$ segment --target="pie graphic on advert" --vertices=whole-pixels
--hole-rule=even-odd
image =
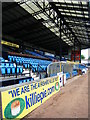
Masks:
[[[58,85],[58,81],[56,84],[56,88],[57,90],[59,86]]]
[[[60,87],[59,82],[56,82],[55,85],[55,90],[58,91]]]
[[[12,116],[17,116],[15,115],[19,114],[20,110],[20,101],[19,100],[15,100],[11,105],[11,112]]]

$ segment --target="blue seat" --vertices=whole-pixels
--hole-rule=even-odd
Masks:
[[[29,80],[31,79],[27,79],[27,82],[31,81]]]
[[[6,63],[6,67],[9,67],[9,63]]]
[[[9,56],[8,54],[8,58],[11,63],[12,61],[12,56]]]
[[[24,79],[23,82],[26,82],[28,80]]]
[[[32,71],[35,72],[35,68],[32,68]]]
[[[19,74],[19,67],[17,67],[17,74]]]
[[[35,78],[31,78],[31,81],[35,80],[33,79]]]
[[[24,68],[27,69],[27,64],[24,64]]]
[[[13,63],[10,63],[10,67],[14,67]]]
[[[30,66],[28,63],[27,67],[29,68]]]
[[[19,80],[19,84],[21,84],[23,81],[24,80]]]
[[[21,67],[19,67],[20,71],[21,75],[23,71],[23,68]]]
[[[1,63],[1,66],[4,67],[5,67],[5,63]]]
[[[70,73],[67,72],[66,75],[66,79],[69,79],[70,77]]]
[[[4,59],[0,59],[0,62],[5,62],[5,60]]]
[[[22,61],[20,59],[20,65],[22,65]]]
[[[18,59],[16,62],[19,66],[19,62],[20,63]]]
[[[9,66],[7,69],[6,67],[7,74],[10,74],[11,72],[11,68]]]
[[[15,57],[13,55],[12,61],[15,62]]]
[[[12,67],[11,69],[11,73],[14,74],[15,74],[15,67]]]
[[[5,75],[6,73],[6,68],[4,67],[0,67],[0,71],[2,75]]]

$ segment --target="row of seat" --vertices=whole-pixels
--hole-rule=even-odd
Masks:
[[[0,66],[5,67],[14,67],[14,64],[13,63],[5,62],[7,63],[3,62],[5,63],[0,63]]]
[[[32,81],[35,79],[33,78],[29,78],[27,79],[19,80],[19,84],[27,82]]]
[[[50,64],[51,62],[52,61],[43,60],[39,59],[27,58],[15,56],[8,55],[8,58],[10,62],[15,62],[19,63],[17,62],[22,63],[35,63],[46,64]]]
[[[13,74],[13,76],[16,72],[16,68],[14,67],[4,67],[0,66],[0,74],[3,75],[9,74],[9,75]],[[18,66],[17,69],[17,74],[22,74],[23,70],[23,67],[22,66]]]
[[[42,58],[47,58],[45,57],[44,56],[32,51],[27,50],[24,52],[26,52],[35,56],[41,57]]]
[[[8,59],[12,62],[16,62],[18,64],[22,64],[25,69],[26,69],[30,68],[30,64],[33,68],[32,67],[33,71],[39,71],[37,70],[41,71],[44,70],[45,71],[47,67],[51,62],[51,61],[44,60],[29,58],[20,57],[16,56],[12,56],[8,55]],[[40,65],[41,67],[42,68],[39,67]]]
[[[45,55],[46,57],[52,59],[53,61],[53,59],[57,60],[57,58],[53,56]]]
[[[42,65],[39,66],[36,62],[35,64],[31,64],[33,69],[34,67],[36,71],[40,70],[43,69],[45,72],[47,65]],[[26,63],[24,64],[23,65],[25,69],[30,68],[30,64]],[[43,67],[40,69],[40,66]]]
[[[14,63],[9,62],[5,62],[5,59],[2,57],[0,57],[0,61],[1,59],[0,64],[0,75],[8,75],[6,74],[10,75],[13,74],[14,76],[15,73],[20,74],[22,74],[23,70],[23,67],[21,66],[17,66],[17,68],[16,70],[16,65],[12,64]]]

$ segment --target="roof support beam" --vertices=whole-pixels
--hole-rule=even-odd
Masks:
[[[58,18],[59,16],[63,21],[63,22],[67,27],[69,30],[69,32],[70,30],[73,36],[74,36],[74,40],[77,40],[80,45],[80,42],[77,38],[72,30],[69,26],[67,22],[64,20],[64,16],[62,15],[60,11],[59,12],[57,6],[54,6],[56,5],[52,2],[51,2],[49,3],[56,12],[58,14]]]
[[[62,13],[63,17],[68,18],[73,18],[78,20],[89,21],[89,18],[83,17],[74,16],[70,15],[63,15]]]
[[[61,28],[62,26],[62,22],[60,18],[60,30],[59,28],[60,36],[59,44],[60,48],[60,62],[62,59],[62,45],[61,34],[62,36],[61,32],[62,32]]]
[[[54,3],[58,6],[59,5],[66,5],[66,3],[64,2],[59,1],[61,2],[56,2]],[[80,6],[79,2],[78,4],[74,3],[74,5],[74,6],[78,6],[76,7]],[[68,3],[68,6],[72,6],[73,4],[73,3]],[[87,4],[83,4],[83,7],[87,7]]]
[[[80,11],[86,11],[87,13],[88,9],[86,8],[82,8],[84,9],[77,7],[73,7],[61,6],[60,5],[56,7],[59,9],[69,10]]]
[[[47,15],[45,16],[48,16],[50,20],[54,23],[55,23],[55,26],[59,28],[59,24],[57,23],[59,23],[59,19],[58,14],[56,17],[53,12],[54,11],[50,11],[53,9],[49,10],[49,14],[48,15],[46,11],[43,12]],[[43,9],[38,2],[37,4],[36,2],[37,7],[40,7],[38,8]],[[73,42],[71,39],[69,40],[72,42]],[[49,4],[49,6],[52,6],[50,4]],[[53,18],[51,16],[52,14]],[[66,37],[67,37],[67,36],[66,35]],[[50,7],[49,7],[49,8],[50,8]]]

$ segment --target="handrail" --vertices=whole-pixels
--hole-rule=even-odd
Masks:
[[[43,70],[44,70],[40,64],[38,64],[38,68],[39,67]]]

